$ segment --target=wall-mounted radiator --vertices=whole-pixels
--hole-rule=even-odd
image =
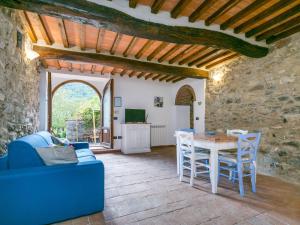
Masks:
[[[168,140],[167,127],[166,125],[151,125],[151,146],[157,146],[166,145],[168,144]]]

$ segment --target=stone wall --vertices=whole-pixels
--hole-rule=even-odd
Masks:
[[[21,22],[15,10],[11,10],[6,8],[0,7],[0,22],[1,26],[0,33],[0,153],[6,150],[6,145],[9,141],[21,136],[31,133],[37,130],[38,126],[39,91],[39,77],[37,69],[37,60],[31,61],[26,57],[25,50],[25,45],[30,46],[30,42],[24,34],[23,36],[23,43],[21,49],[17,47],[17,30],[24,33]]]
[[[206,100],[206,129],[212,130],[219,129],[223,130],[235,128],[253,131],[257,130],[262,132],[262,139],[260,151],[258,158],[258,172],[279,177],[292,182],[300,183],[300,32],[287,39],[278,42],[272,46],[269,55],[260,59],[242,58],[227,65],[218,67],[211,72],[211,78],[216,78],[207,81]]]

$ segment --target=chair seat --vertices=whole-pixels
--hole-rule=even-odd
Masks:
[[[221,150],[218,152],[220,156],[221,155],[226,155],[224,156],[229,155],[235,155],[236,157],[237,153],[237,149],[231,149],[227,150]]]
[[[222,162],[234,163],[235,165],[237,162],[237,155],[235,154],[228,154],[224,155],[220,155],[219,157],[219,161]],[[242,162],[248,162],[249,160],[249,158],[248,157],[244,157],[242,160]]]
[[[210,157],[210,155],[205,153],[195,153],[195,160],[209,159]],[[187,151],[183,153],[183,156],[189,158],[191,158],[191,152],[189,152]]]

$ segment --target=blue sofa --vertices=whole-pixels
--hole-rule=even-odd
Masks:
[[[47,132],[41,132],[12,141],[8,146],[8,164],[7,169],[0,171],[0,225],[33,225],[48,224],[90,214],[104,210],[104,167],[102,162],[97,160],[94,155],[89,149],[88,143],[72,143],[76,151],[79,162],[78,164],[57,165],[53,166],[46,166],[35,150],[36,147],[45,147],[52,144],[51,135]]]

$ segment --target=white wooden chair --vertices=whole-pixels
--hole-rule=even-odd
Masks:
[[[209,164],[207,163],[209,159],[209,154],[205,153],[202,151],[195,151],[194,142],[194,137],[193,133],[187,132],[179,132],[178,135],[179,140],[180,156],[180,181],[184,180],[183,179],[183,173],[185,169],[190,171],[190,185],[193,186],[194,182],[194,177],[198,175],[198,174],[207,173],[209,172]]]

